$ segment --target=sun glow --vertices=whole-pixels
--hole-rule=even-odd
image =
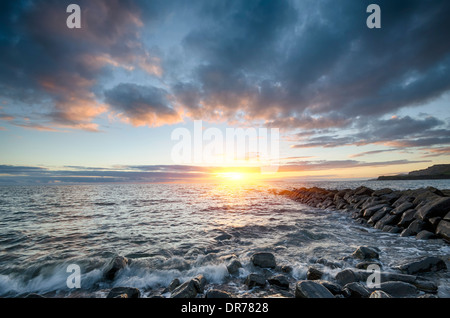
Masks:
[[[255,173],[239,172],[234,171],[230,171],[228,172],[221,172],[215,173],[216,177],[221,179],[222,182],[229,183],[246,183],[250,182],[255,181],[255,176],[252,175]]]

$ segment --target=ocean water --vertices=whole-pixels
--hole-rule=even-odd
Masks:
[[[0,297],[20,297],[32,292],[52,297],[105,297],[109,289],[116,286],[137,287],[145,298],[159,293],[175,278],[185,280],[202,273],[208,281],[207,288],[223,288],[239,297],[280,296],[277,290],[263,290],[259,294],[251,293],[243,283],[244,278],[256,269],[250,265],[249,258],[256,251],[270,251],[275,255],[278,264],[290,266],[292,271],[289,277],[293,281],[305,278],[307,268],[321,258],[336,262],[349,255],[360,245],[377,246],[380,250],[380,260],[384,267],[389,269],[407,260],[425,256],[440,256],[449,261],[450,245],[440,240],[422,241],[384,232],[356,224],[347,213],[341,211],[314,209],[293,201],[285,197],[272,194],[270,190],[314,185],[331,188],[352,188],[364,184],[375,189],[386,187],[403,189],[433,186],[441,189],[450,187],[448,180],[431,181],[337,182],[300,183],[228,184],[117,184],[33,186],[0,186]],[[131,259],[131,264],[111,281],[105,281],[102,274],[107,263],[117,254]],[[70,274],[67,269],[70,264],[77,264],[81,270],[81,288],[68,288],[66,281]],[[231,257],[237,257],[243,265],[238,277],[229,277],[226,266]],[[444,272],[439,279],[439,297],[450,297],[450,276]],[[339,269],[324,268],[325,279],[333,277]]]

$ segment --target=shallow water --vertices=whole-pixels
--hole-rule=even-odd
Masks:
[[[0,186],[0,296],[12,297],[32,293],[37,293],[60,297],[104,297],[109,288],[116,286],[138,287],[147,296],[166,287],[173,278],[187,279],[199,273],[204,274],[211,286],[218,285],[243,296],[248,292],[240,280],[229,280],[226,265],[232,255],[236,255],[244,266],[240,273],[241,279],[253,270],[249,264],[249,256],[256,251],[271,251],[276,257],[278,264],[293,267],[292,280],[304,278],[309,265],[320,258],[336,261],[351,254],[358,245],[378,246],[381,250],[380,259],[385,268],[397,265],[407,259],[428,255],[450,258],[450,246],[440,240],[421,241],[384,232],[356,224],[349,215],[341,211],[313,209],[283,197],[274,195],[267,190],[274,188],[281,189],[294,186],[286,183],[251,185],[177,184],[74,185],[56,186]],[[122,255],[132,259],[131,266],[120,272],[113,282],[103,281],[102,272],[106,264],[115,255]],[[81,269],[81,289],[69,289],[65,282],[69,275],[66,271],[68,264],[78,264]],[[373,188],[390,187],[396,189],[425,187],[424,182],[389,182],[364,183]],[[439,296],[450,297],[450,279],[447,274],[441,274]],[[358,183],[351,182],[325,183],[312,184],[334,188],[355,188]],[[433,185],[439,188],[450,188],[448,182],[436,181]],[[327,268],[326,276],[332,277],[337,270]]]

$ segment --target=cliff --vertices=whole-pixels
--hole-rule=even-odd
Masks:
[[[439,165],[434,165],[422,170],[418,170],[410,172],[406,175],[382,176],[378,177],[378,180],[414,180],[437,179],[450,179],[450,164],[441,164]]]

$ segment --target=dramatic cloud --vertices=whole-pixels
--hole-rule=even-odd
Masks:
[[[318,147],[331,148],[352,145],[359,145],[378,144],[396,148],[407,147],[420,147],[447,144],[450,144],[450,130],[447,124],[443,121],[431,116],[421,119],[415,119],[408,116],[400,117],[395,117],[388,119],[384,119],[360,121],[355,124],[356,133],[344,135],[325,135],[314,137],[303,138],[306,142],[293,145],[292,148],[305,148]]]
[[[105,92],[106,101],[114,110],[118,112],[118,116],[136,126],[141,126],[145,125],[154,126],[159,126],[163,124],[170,124],[182,121],[177,112],[171,107],[168,98],[168,92],[160,88],[149,86],[145,86],[133,84],[120,84],[114,88]]]
[[[0,6],[2,26],[0,57],[0,96],[12,101],[16,105],[22,103],[32,112],[36,107],[42,110],[37,123],[26,123],[28,127],[48,125],[55,127],[64,127],[96,131],[99,126],[92,121],[109,108],[104,104],[98,99],[99,79],[115,68],[133,69],[140,68],[158,77],[161,73],[157,58],[150,55],[149,51],[145,50],[140,40],[138,31],[143,25],[138,7],[131,1],[110,0],[106,1],[77,1],[82,9],[82,29],[67,29],[66,24],[66,7],[73,1],[3,1]]]
[[[103,116],[116,117],[134,126],[158,126],[196,119],[282,128],[296,141],[295,148],[377,144],[393,148],[406,147],[442,147],[450,144],[448,124],[435,113],[426,118],[410,116],[386,119],[407,107],[422,106],[450,92],[450,43],[446,30],[450,30],[450,3],[446,1],[398,0],[378,0],[382,13],[382,29],[368,29],[366,25],[367,7],[372,1],[294,0],[278,1],[264,0],[244,1],[236,0],[187,2],[178,0],[166,1],[113,0],[77,1],[82,9],[82,29],[71,30],[66,27],[66,8],[70,0],[19,0],[0,2],[0,67],[0,98],[7,102],[0,115],[0,119],[16,126],[47,131],[64,131],[68,128],[96,131],[101,130],[99,119]]]

